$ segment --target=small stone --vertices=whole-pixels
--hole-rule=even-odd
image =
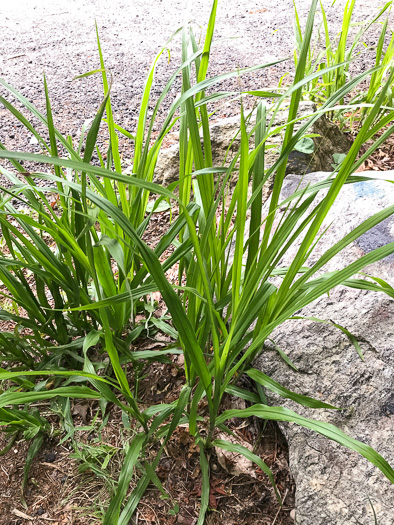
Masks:
[[[56,459],[56,453],[47,453],[45,456],[45,461],[49,463],[53,463]]]
[[[33,134],[30,139],[29,143],[32,145],[38,144],[38,140]]]
[[[292,509],[290,512],[290,517],[294,522],[295,520],[295,509]]]
[[[255,466],[251,460],[240,454],[228,451],[216,446],[215,451],[219,465],[225,470],[231,474],[236,476],[241,475],[247,475],[253,478],[256,478]],[[225,439],[234,444],[238,444],[239,440],[225,434],[218,434],[218,439]],[[252,446],[245,441],[240,443],[251,451],[252,451]]]

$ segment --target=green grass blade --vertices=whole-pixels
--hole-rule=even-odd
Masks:
[[[332,440],[337,442],[346,447],[359,453],[369,461],[380,469],[383,474],[394,484],[394,471],[385,459],[372,448],[350,437],[332,424],[305,418],[294,412],[288,409],[280,407],[273,407],[262,405],[255,405],[243,410],[239,410],[235,409],[226,411],[218,417],[217,424],[222,423],[233,417],[249,417],[253,416],[269,420],[294,422],[304,427],[315,431]]]
[[[117,525],[129,525],[131,518],[133,514],[136,509],[139,502],[146,490],[149,484],[150,480],[149,476],[145,474],[141,477],[126,504],[123,509],[119,519],[117,522]],[[153,471],[156,469],[159,463],[164,446],[161,446],[151,466]]]
[[[44,439],[44,434],[40,433],[33,441],[29,448],[27,456],[25,462],[23,473],[23,477],[21,489],[21,501],[26,510],[28,508],[24,496],[24,491],[28,481],[28,478],[32,462],[34,458],[40,449],[43,443]]]
[[[0,408],[10,405],[16,405],[33,402],[44,399],[50,399],[57,396],[73,398],[94,399],[100,398],[100,393],[86,387],[78,387],[74,386],[72,387],[63,387],[57,388],[47,391],[14,392],[11,391],[7,391],[0,395]]]
[[[204,525],[205,521],[205,515],[208,508],[209,500],[210,487],[209,476],[209,464],[203,447],[200,443],[200,463],[202,479],[201,497],[200,510],[198,518],[197,525]]]
[[[119,478],[117,490],[115,496],[111,501],[110,505],[104,517],[103,525],[113,525],[118,523],[121,505],[125,497],[130,482],[134,472],[135,465],[138,460],[140,452],[143,446],[145,438],[144,434],[138,434],[131,442],[127,453],[125,457],[123,466]]]
[[[251,379],[275,393],[285,398],[290,399],[294,401],[303,406],[312,408],[337,409],[339,408],[331,405],[303,395],[297,394],[288,390],[265,374],[253,368],[248,368],[245,372]]]
[[[264,178],[264,148],[261,148],[254,162],[253,170],[252,193],[256,192],[256,197],[252,203],[251,208],[251,213],[249,233],[249,249],[245,273],[246,278],[253,264],[254,266],[260,243],[260,228],[262,220],[261,214],[262,212],[262,186],[262,182]],[[255,148],[263,141],[266,130],[266,107],[261,103],[258,104],[256,118],[256,123],[258,126],[255,133]]]

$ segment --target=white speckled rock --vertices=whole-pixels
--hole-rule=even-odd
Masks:
[[[279,359],[276,351],[269,345],[254,365],[291,390],[321,399],[344,409],[343,411],[315,411],[301,407],[269,393],[269,404],[286,406],[305,416],[333,423],[351,436],[372,446],[394,467],[394,300],[383,294],[338,287],[328,297],[324,297],[302,310],[301,315],[312,316],[341,323],[358,339],[366,361],[361,361],[355,349],[346,336],[332,325],[300,320],[288,321],[271,335],[275,343],[288,354],[300,372],[294,372]],[[289,444],[290,464],[296,483],[296,507],[295,522],[299,525],[370,525],[374,523],[373,511],[368,499],[372,501],[379,525],[394,525],[394,487],[379,470],[358,454],[320,436],[311,431],[292,424],[280,424]],[[313,262],[337,241],[372,214],[394,203],[394,185],[382,179],[394,179],[394,172],[372,172],[363,174],[381,178],[375,182],[362,182],[346,186],[325,221],[325,226],[331,226],[318,245],[310,262]],[[339,269],[371,250],[394,240],[394,218],[390,217],[351,245],[325,267],[325,271]],[[394,284],[394,255],[369,267],[365,271]],[[300,177],[292,175],[286,178],[282,194],[283,198],[292,193],[300,182]],[[302,185],[319,181],[327,177],[328,173],[314,173],[304,178]],[[283,262],[284,266],[292,260],[292,251]]]

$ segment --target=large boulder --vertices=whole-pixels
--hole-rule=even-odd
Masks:
[[[286,173],[301,174],[319,171],[331,171],[334,163],[333,154],[346,154],[350,149],[352,142],[337,126],[324,116],[321,116],[307,132],[318,135],[312,139],[314,143],[314,153],[308,153],[294,149],[290,154]],[[211,125],[210,129],[213,161],[214,166],[220,166],[224,161],[226,166],[230,163],[240,144],[238,132],[240,128],[240,115],[219,120]],[[172,138],[176,143],[170,147],[161,150],[155,170],[154,181],[165,186],[179,179],[179,147],[177,134],[173,134]],[[266,166],[271,166],[278,158],[285,131],[283,127],[277,134],[271,136],[267,142],[266,157]],[[283,106],[276,116],[273,124],[274,128],[283,126],[287,122],[288,106]],[[298,117],[305,117],[315,111],[315,105],[310,102],[300,102]],[[301,119],[295,126],[295,131],[306,121]],[[253,124],[256,118],[252,116]],[[253,143],[251,139],[251,148]]]
[[[288,321],[272,333],[272,339],[280,349],[286,352],[300,372],[295,372],[280,359],[277,351],[271,343],[266,345],[255,366],[291,390],[323,400],[344,409],[340,411],[323,411],[308,409],[267,392],[270,404],[288,407],[307,417],[333,423],[352,437],[373,447],[394,467],[394,300],[385,294],[338,287],[327,296],[321,298],[298,313],[303,316],[312,316],[342,325],[354,335],[363,350],[364,362],[360,359],[353,345],[344,333],[331,324],[299,320]],[[375,466],[359,455],[313,432],[293,424],[283,423],[281,427],[288,441],[291,467],[296,483],[296,524],[301,525],[374,525],[374,511],[379,525],[394,525],[394,487]],[[317,260],[327,249],[371,215],[394,203],[394,184],[383,179],[394,180],[394,172],[366,172],[361,175],[379,177],[375,182],[361,182],[345,186],[325,221],[323,228],[330,227],[316,247],[310,262]],[[394,218],[390,217],[351,245],[325,267],[325,271],[337,270],[375,248],[394,241]],[[366,268],[365,272],[394,284],[394,256],[389,257]],[[327,177],[328,173],[313,173],[303,178],[290,174],[285,180],[282,197],[290,195],[298,186],[320,181]],[[294,250],[282,262],[283,266],[289,264],[294,256]]]

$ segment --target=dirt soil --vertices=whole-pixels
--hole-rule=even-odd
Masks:
[[[211,4],[209,0],[195,0],[188,15],[186,2],[175,0],[146,0],[138,2],[123,0],[67,0],[0,0],[0,16],[2,23],[0,46],[0,76],[37,106],[41,111],[45,111],[43,72],[47,78],[56,126],[62,132],[76,138],[85,120],[94,116],[102,97],[101,81],[99,75],[72,81],[75,76],[99,67],[94,21],[97,21],[106,66],[113,74],[112,100],[115,122],[134,133],[145,77],[156,54],[185,18],[194,20],[197,36],[208,20]],[[0,525],[43,524],[47,523],[84,525],[101,523],[102,514],[93,513],[108,499],[109,488],[104,479],[91,474],[77,472],[81,462],[69,457],[73,451],[67,441],[60,446],[57,440],[47,440],[33,462],[29,483],[25,493],[28,509],[21,506],[20,489],[28,447],[25,441],[16,442],[6,456],[0,456]],[[282,511],[278,508],[265,477],[256,469],[253,475],[231,476],[218,462],[214,453],[209,461],[212,475],[209,524],[234,524],[288,525],[292,523],[295,489],[289,468],[286,444],[275,425],[263,426],[251,418],[243,428],[236,421],[232,423],[233,431],[253,446],[261,439],[256,451],[273,470],[280,492],[286,499]],[[293,49],[293,0],[223,0],[219,2],[214,46],[208,74],[212,76],[228,71],[291,56]],[[182,524],[191,525],[196,523],[201,485],[199,479],[197,451],[181,431],[175,436],[159,466],[158,475],[172,499],[170,503],[161,499],[157,488],[150,488],[142,501],[136,520],[140,523]],[[292,60],[228,82],[221,89],[259,89],[276,86],[282,74],[293,69]],[[31,135],[0,106],[0,141],[9,149],[39,151],[39,146],[30,143]],[[96,445],[103,442],[115,448],[122,447],[122,422],[119,414],[112,410],[107,426],[102,435],[93,432],[80,435],[81,443]],[[179,63],[180,48],[179,38],[170,44],[171,60],[167,64],[167,55],[160,60],[153,89],[154,98],[159,95],[173,70]],[[162,381],[170,377],[163,400],[174,394],[183,380],[172,364],[169,370],[155,370],[149,381],[155,386],[154,396],[162,395]],[[355,21],[365,20],[381,6],[380,0],[358,0]],[[324,1],[330,22],[340,31],[344,1],[337,2],[332,9],[328,1]],[[83,418],[76,410],[74,421],[75,426],[90,424],[98,408],[89,406]],[[239,112],[239,104],[221,106],[216,117],[227,117]],[[383,152],[374,164],[382,169],[391,168],[391,156]],[[117,480],[121,458],[120,452],[110,464],[110,474]],[[298,0],[301,23],[305,22],[310,2]],[[358,64],[360,71],[372,65],[371,55],[365,54]],[[376,45],[376,31],[371,31],[367,44]],[[182,511],[172,514],[168,513],[177,501]],[[0,434],[0,450],[5,444],[5,437]],[[12,98],[1,86],[0,94]],[[169,104],[163,104],[163,115]]]

